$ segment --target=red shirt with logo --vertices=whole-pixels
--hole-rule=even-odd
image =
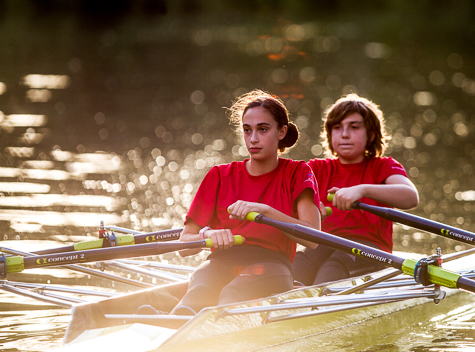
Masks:
[[[209,171],[203,180],[194,198],[186,217],[185,224],[190,219],[200,226],[209,226],[213,229],[230,229],[234,235],[242,235],[245,239],[244,245],[259,246],[285,254],[292,263],[295,256],[296,248],[296,243],[283,234],[283,232],[268,225],[260,224],[250,221],[242,221],[234,219],[229,219],[228,207],[239,200],[266,204],[287,215],[298,218],[295,201],[302,191],[307,188],[312,190],[315,204],[319,206],[320,202],[316,180],[310,167],[303,161],[296,161],[288,159],[279,158],[278,166],[270,172],[259,176],[250,175],[245,166],[247,160],[216,166]]]
[[[391,157],[366,158],[361,163],[351,164],[343,164],[337,159],[313,159],[308,162],[316,177],[322,200],[325,206],[332,206],[332,214],[324,219],[322,223],[322,231],[350,239],[369,241],[375,244],[384,251],[391,252],[393,247],[392,235],[393,231],[392,222],[362,210],[343,211],[336,208],[326,199],[327,191],[334,187],[344,188],[362,184],[382,184],[391,175],[402,175],[408,177],[403,166]],[[377,206],[388,207],[386,205],[367,198],[361,198],[361,202]]]

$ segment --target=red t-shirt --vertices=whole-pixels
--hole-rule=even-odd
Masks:
[[[316,176],[320,194],[322,194],[323,204],[329,207],[332,203],[326,199],[327,191],[333,187],[337,187],[341,188],[353,186],[360,184],[382,184],[389,176],[397,174],[407,176],[403,166],[391,157],[374,157],[355,164],[341,164],[338,159],[316,159],[310,160],[308,164],[310,165]],[[368,241],[375,244],[384,251],[391,252],[393,247],[392,235],[393,233],[392,222],[381,218],[368,212],[361,210],[357,210],[345,211],[332,207],[332,215],[328,216],[322,223],[322,231],[342,237],[346,237],[351,239]],[[387,205],[377,202],[368,198],[362,198],[360,201],[368,204],[387,207]]]
[[[213,229],[231,229],[234,235],[242,235],[246,240],[244,245],[259,246],[285,254],[292,263],[295,256],[296,248],[296,243],[291,240],[280,231],[268,225],[258,224],[251,221],[242,221],[234,219],[229,219],[228,206],[239,200],[266,204],[287,215],[298,218],[297,210],[294,203],[298,196],[304,189],[309,188],[313,191],[315,204],[319,205],[318,191],[315,178],[309,166],[303,161],[296,161],[280,158],[278,166],[270,172],[259,176],[253,176],[248,173],[245,166],[246,160],[213,167],[204,178],[194,198],[186,217],[185,224],[190,219],[200,226],[209,226]]]

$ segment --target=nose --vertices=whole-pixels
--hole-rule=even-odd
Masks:
[[[250,141],[252,143],[257,143],[258,141],[258,131],[252,131]]]
[[[350,133],[349,126],[343,126],[342,131],[342,137],[344,138],[348,138],[349,136],[349,131]]]

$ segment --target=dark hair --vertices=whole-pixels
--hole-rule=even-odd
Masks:
[[[287,132],[284,138],[279,141],[278,148],[281,153],[293,147],[296,143],[299,137],[299,132],[297,126],[293,123],[289,121],[289,113],[281,99],[276,96],[257,89],[242,95],[235,100],[228,112],[230,123],[235,126],[235,133],[242,134],[242,118],[247,111],[248,110],[255,107],[260,107],[268,111],[274,118],[278,125],[279,129],[287,125]]]
[[[326,110],[324,120],[324,129],[320,136],[323,140],[323,144],[327,154],[337,156],[332,146],[332,139],[331,135],[333,126],[339,123],[349,115],[353,113],[358,113],[363,117],[363,121],[367,131],[368,138],[365,150],[365,157],[379,157],[383,155],[390,137],[386,132],[384,126],[384,120],[383,113],[376,104],[365,98],[361,97],[356,94],[352,93],[338,100]],[[374,139],[369,138],[374,133]]]

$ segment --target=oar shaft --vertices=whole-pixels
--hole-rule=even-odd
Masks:
[[[212,248],[213,244],[210,238],[197,241],[185,242],[172,242],[140,244],[135,246],[113,247],[73,252],[60,253],[37,256],[29,257],[6,257],[6,273],[23,271],[25,269],[38,268],[71,264],[77,264],[100,261],[118,259],[159,255],[160,254],[186,249],[201,248]],[[235,244],[242,244],[244,239],[240,236],[234,236]]]
[[[473,290],[474,285],[474,281],[465,277],[461,276],[460,277],[457,281],[457,288],[465,290],[470,292],[474,292],[474,288]]]
[[[106,279],[138,287],[145,288],[151,287],[155,285],[153,285],[143,282],[119,276],[85,267],[78,265],[72,264],[61,266],[67,269],[83,273],[89,275]],[[0,251],[3,252],[20,256],[27,257],[36,256],[32,253],[24,252],[3,247],[0,247]],[[10,266],[20,268],[22,264],[22,260],[18,257],[7,257],[7,261],[8,263],[11,259]],[[15,272],[21,271],[23,270],[15,270]]]
[[[359,256],[377,261],[387,265],[401,270],[403,265],[404,259],[387,252],[339,237],[314,229],[297,224],[289,223],[270,219],[259,214],[254,219],[255,222],[269,225],[279,229],[282,231],[308,241],[324,245],[333,249],[345,252],[357,256]]]
[[[405,274],[414,275],[417,260],[405,259],[389,253],[342,238],[311,228],[296,224],[274,220],[257,213],[249,213],[246,218],[247,220],[269,225],[296,237],[326,246],[334,249],[382,263],[387,266],[402,270]],[[432,265],[428,265],[429,282],[439,285],[451,288],[460,288],[471,292],[475,292],[475,281],[465,278],[458,274],[431,264]]]
[[[75,252],[54,254],[37,257],[28,257],[24,258],[24,268],[26,269],[68,264],[79,263],[84,263],[100,261],[111,259],[120,259],[156,255],[188,248],[195,248],[206,247],[205,241],[195,241],[197,242],[175,243],[159,243],[143,244],[131,247],[112,247],[104,249],[95,249]]]
[[[393,209],[370,205],[357,201],[353,203],[353,208],[367,211],[390,221],[399,223],[423,230],[441,236],[458,241],[474,245],[475,243],[475,234],[471,232],[460,229],[430,220],[414,215]]]
[[[117,234],[116,237],[117,246],[123,246],[156,242],[168,241],[180,239],[179,238],[183,228],[174,229],[147,233],[140,233],[135,235],[131,234]],[[99,238],[92,240],[79,242],[73,245],[37,251],[32,253],[36,255],[42,255],[77,251],[111,247],[110,246],[110,241],[103,238]],[[137,231],[133,232],[137,234]]]

